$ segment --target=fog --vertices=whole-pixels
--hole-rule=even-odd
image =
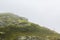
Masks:
[[[14,13],[20,16],[27,17],[25,18],[29,19],[29,21],[33,22],[40,25],[47,27],[60,33],[60,0],[0,0],[0,13],[3,12],[9,12]]]

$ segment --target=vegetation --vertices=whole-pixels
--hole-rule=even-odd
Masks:
[[[0,40],[28,40],[28,39],[31,40],[60,40],[60,34],[59,34],[56,32],[47,28],[40,26],[37,24],[29,22],[28,19],[24,18],[25,17],[20,17],[16,15],[9,13],[3,13],[5,14],[0,14]],[[23,38],[24,39],[22,39],[22,38]]]

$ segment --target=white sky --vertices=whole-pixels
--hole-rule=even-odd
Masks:
[[[16,14],[27,18],[31,21],[44,26],[54,30],[58,32],[60,32],[60,0],[0,0],[0,12],[11,12]]]

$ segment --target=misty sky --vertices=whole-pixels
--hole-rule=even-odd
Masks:
[[[30,21],[44,26],[54,30],[58,32],[60,32],[60,0],[0,0],[0,12],[9,12],[14,13],[21,16],[28,18],[29,20]]]

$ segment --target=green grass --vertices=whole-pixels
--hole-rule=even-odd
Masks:
[[[7,40],[14,40],[16,37],[21,36],[38,36],[44,38],[42,39],[49,37],[50,40],[52,40],[53,37],[54,39],[57,38],[56,40],[59,39],[60,40],[59,37],[60,39],[60,34],[59,34],[53,30],[51,30],[47,28],[43,27],[39,25],[28,21],[26,18],[17,16],[18,15],[11,14],[7,13],[9,14],[0,14],[0,38]],[[7,16],[8,16],[8,17],[7,18]]]

